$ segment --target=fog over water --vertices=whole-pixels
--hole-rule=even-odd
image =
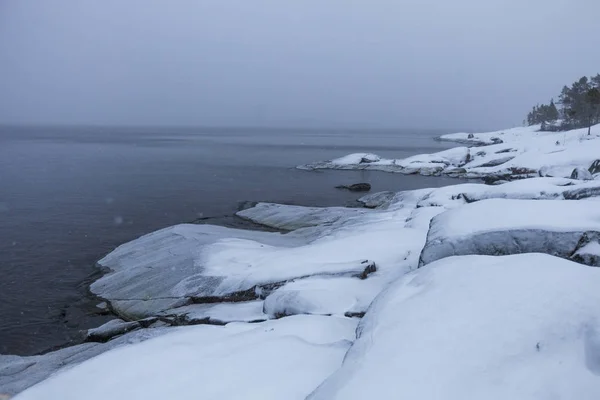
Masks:
[[[578,77],[598,73],[600,52],[596,51],[600,2],[596,0],[291,0],[177,0],[173,1],[147,0],[3,0],[0,4],[0,122],[123,125],[151,125],[321,127],[394,127],[499,129],[520,124],[532,105],[545,102]]]

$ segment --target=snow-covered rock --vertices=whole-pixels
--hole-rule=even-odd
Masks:
[[[193,304],[166,311],[161,314],[161,318],[171,321],[175,325],[190,325],[203,323],[219,325],[223,325],[232,322],[260,322],[269,319],[269,316],[263,313],[263,300],[254,300],[256,301],[220,303]]]
[[[594,178],[590,172],[586,168],[580,167],[576,167],[571,174],[570,178],[572,179],[583,180],[593,180]]]
[[[531,179],[507,182],[501,185],[490,185],[471,183],[460,184],[434,189],[417,203],[417,207],[442,206],[448,208],[453,208],[472,202],[495,198],[512,199],[548,199],[563,199],[571,197],[577,192],[582,198],[587,194],[592,197],[597,191],[600,195],[600,182],[584,182],[563,178],[529,178]]]
[[[455,255],[481,254],[486,255],[501,255],[536,252],[551,254],[568,259],[577,249],[580,241],[586,232],[600,232],[600,208],[593,202],[491,199],[473,203],[441,213],[432,219],[426,243],[421,254],[421,265],[430,263],[439,259]]]
[[[369,208],[374,208],[383,207],[390,204],[390,203],[395,196],[397,192],[385,191],[383,192],[379,192],[367,195],[360,198],[358,200],[359,203],[363,204],[364,207]]]
[[[181,328],[154,328],[138,330],[125,334],[105,343],[86,343],[62,349],[41,355],[32,356],[0,355],[0,392],[12,395],[19,393],[28,388],[60,371],[70,368],[84,361],[115,348],[141,342],[176,330]],[[49,395],[46,399],[52,399]]]
[[[364,313],[377,294],[381,291],[384,284],[379,277],[362,280],[355,278],[323,278],[317,277],[303,279],[290,282],[279,288],[269,295],[264,302],[264,312],[273,318],[289,315],[304,314],[331,315],[359,315]]]
[[[574,168],[583,167],[587,168],[593,161],[597,160],[600,152],[600,124],[592,127],[592,134],[588,136],[587,129],[578,129],[565,132],[539,132],[539,126],[514,128],[502,131],[472,134],[460,133],[441,136],[442,140],[452,141],[484,147],[460,147],[432,154],[422,154],[403,159],[379,159],[373,162],[363,163],[359,160],[360,153],[329,161],[313,163],[298,167],[302,169],[371,169],[409,174],[436,175],[444,174],[455,177],[482,178],[493,180],[510,180],[535,177],[535,176],[570,177]]]
[[[233,271],[206,262],[206,250],[210,245],[227,246],[222,242],[246,244],[250,247],[265,248],[292,246],[305,242],[294,235],[283,235],[276,233],[249,231],[205,225],[183,224],[157,231],[120,246],[97,263],[111,271],[91,285],[91,291],[109,301],[113,309],[121,316],[129,320],[134,320],[156,315],[163,311],[189,304],[192,296],[202,297],[234,295],[237,289],[220,286]],[[251,284],[244,286],[243,290],[253,288]],[[238,282],[245,277],[238,274]]]
[[[469,162],[470,158],[469,148],[464,147],[459,147],[431,154],[423,154],[410,157],[402,160],[388,159],[383,159],[378,156],[370,155],[373,161],[366,162],[362,161],[366,153],[361,153],[353,154],[333,160],[313,163],[299,166],[296,168],[308,170],[329,169],[346,169],[355,170],[370,169],[407,174],[438,175],[444,170],[449,167],[460,167]]]
[[[139,399],[150,400],[179,399],[277,399],[302,400],[339,366],[355,335],[356,319],[316,316],[296,316],[255,324],[236,323],[220,327],[207,325],[184,327],[173,333],[137,344],[113,350],[60,373],[20,394],[18,400],[45,400],[49,399],[72,400],[124,400]]]
[[[407,193],[399,196],[408,206],[383,210],[302,207],[261,204],[244,212],[257,222],[274,226],[305,227],[286,234],[247,231],[202,225],[180,225],[155,232],[121,246],[98,263],[112,271],[90,286],[92,291],[110,302],[112,307],[123,319],[134,320],[156,315],[173,314],[172,310],[192,304],[237,301],[250,301],[265,297],[271,291],[291,280],[310,276],[333,277],[362,276],[371,272],[375,264],[382,275],[391,276],[404,268],[412,268],[406,255],[418,253],[425,239],[426,228],[421,226],[418,230],[405,228],[405,222],[416,202],[416,195]],[[404,238],[402,243],[398,245],[397,238]],[[368,257],[375,254],[376,259]]]
[[[294,230],[302,228],[334,223],[342,218],[346,218],[364,215],[366,211],[358,208],[336,207],[309,207],[268,203],[258,203],[256,206],[236,213],[237,216],[259,224],[278,229],[289,230]]]
[[[128,322],[121,319],[114,319],[99,327],[87,330],[87,339],[93,341],[105,341],[110,339],[115,336],[120,335],[141,327],[140,323],[136,321],[132,321]]]
[[[315,400],[392,399],[447,400],[480,399],[493,400],[518,399],[596,400],[600,397],[600,328],[598,314],[600,307],[600,269],[586,267],[563,259],[541,254],[525,254],[501,257],[481,256],[452,257],[438,261],[405,276],[394,283],[376,299],[358,326],[358,338],[344,359],[342,367],[326,380],[308,399]]]

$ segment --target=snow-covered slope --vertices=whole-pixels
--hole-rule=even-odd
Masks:
[[[598,310],[600,306],[600,269],[587,267],[547,255],[526,254],[505,257],[475,256],[452,257],[435,262],[400,279],[379,296],[359,325],[359,337],[345,358],[342,367],[330,377],[310,396],[310,400],[416,399],[423,400],[511,399],[528,400],[595,400],[600,398],[600,326]]]
[[[345,354],[355,336],[356,319],[314,316],[298,316],[257,324],[231,324],[224,327],[202,326],[189,327],[142,343],[116,349],[92,359],[53,377],[19,395],[17,400],[108,400],[125,400],[204,399],[208,400],[245,399],[302,400],[340,365]]]

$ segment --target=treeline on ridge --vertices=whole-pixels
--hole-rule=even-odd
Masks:
[[[588,127],[588,131],[591,126],[600,123],[600,74],[589,78],[585,76],[581,78],[570,86],[564,86],[558,98],[557,104],[552,98],[549,104],[543,104],[534,106],[527,116],[526,123],[531,126],[532,125],[541,124],[541,130],[548,131],[560,131]]]

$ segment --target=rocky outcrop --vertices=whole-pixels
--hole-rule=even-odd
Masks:
[[[583,236],[600,233],[600,209],[592,202],[491,199],[472,203],[441,213],[432,219],[425,246],[421,253],[420,262],[421,266],[446,257],[461,255],[505,255],[525,253],[545,253],[560,257],[580,261],[591,260],[585,257],[571,258],[581,246]]]
[[[97,328],[87,330],[87,340],[90,341],[105,342],[116,336],[121,335],[133,330],[141,328],[140,322],[134,321],[127,322],[121,319],[114,319]]]
[[[346,189],[350,191],[357,192],[361,192],[370,191],[372,186],[368,183],[358,183],[356,184],[346,185],[342,185],[336,186],[336,188],[341,189]]]
[[[367,195],[362,197],[358,199],[358,202],[362,204],[366,208],[371,208],[369,209],[384,207],[390,204],[396,195],[396,192],[386,191],[382,192],[379,192]]]
[[[599,173],[600,173],[600,160],[595,160],[590,166],[588,170],[593,175]]]
[[[335,207],[308,207],[268,203],[259,203],[254,207],[237,212],[236,216],[267,227],[289,231],[322,225],[330,225],[342,219],[350,217],[363,215],[367,210],[362,210],[357,208]]]
[[[592,180],[594,179],[591,173],[586,169],[581,167],[576,167],[573,171],[570,176],[571,179],[580,180]]]

